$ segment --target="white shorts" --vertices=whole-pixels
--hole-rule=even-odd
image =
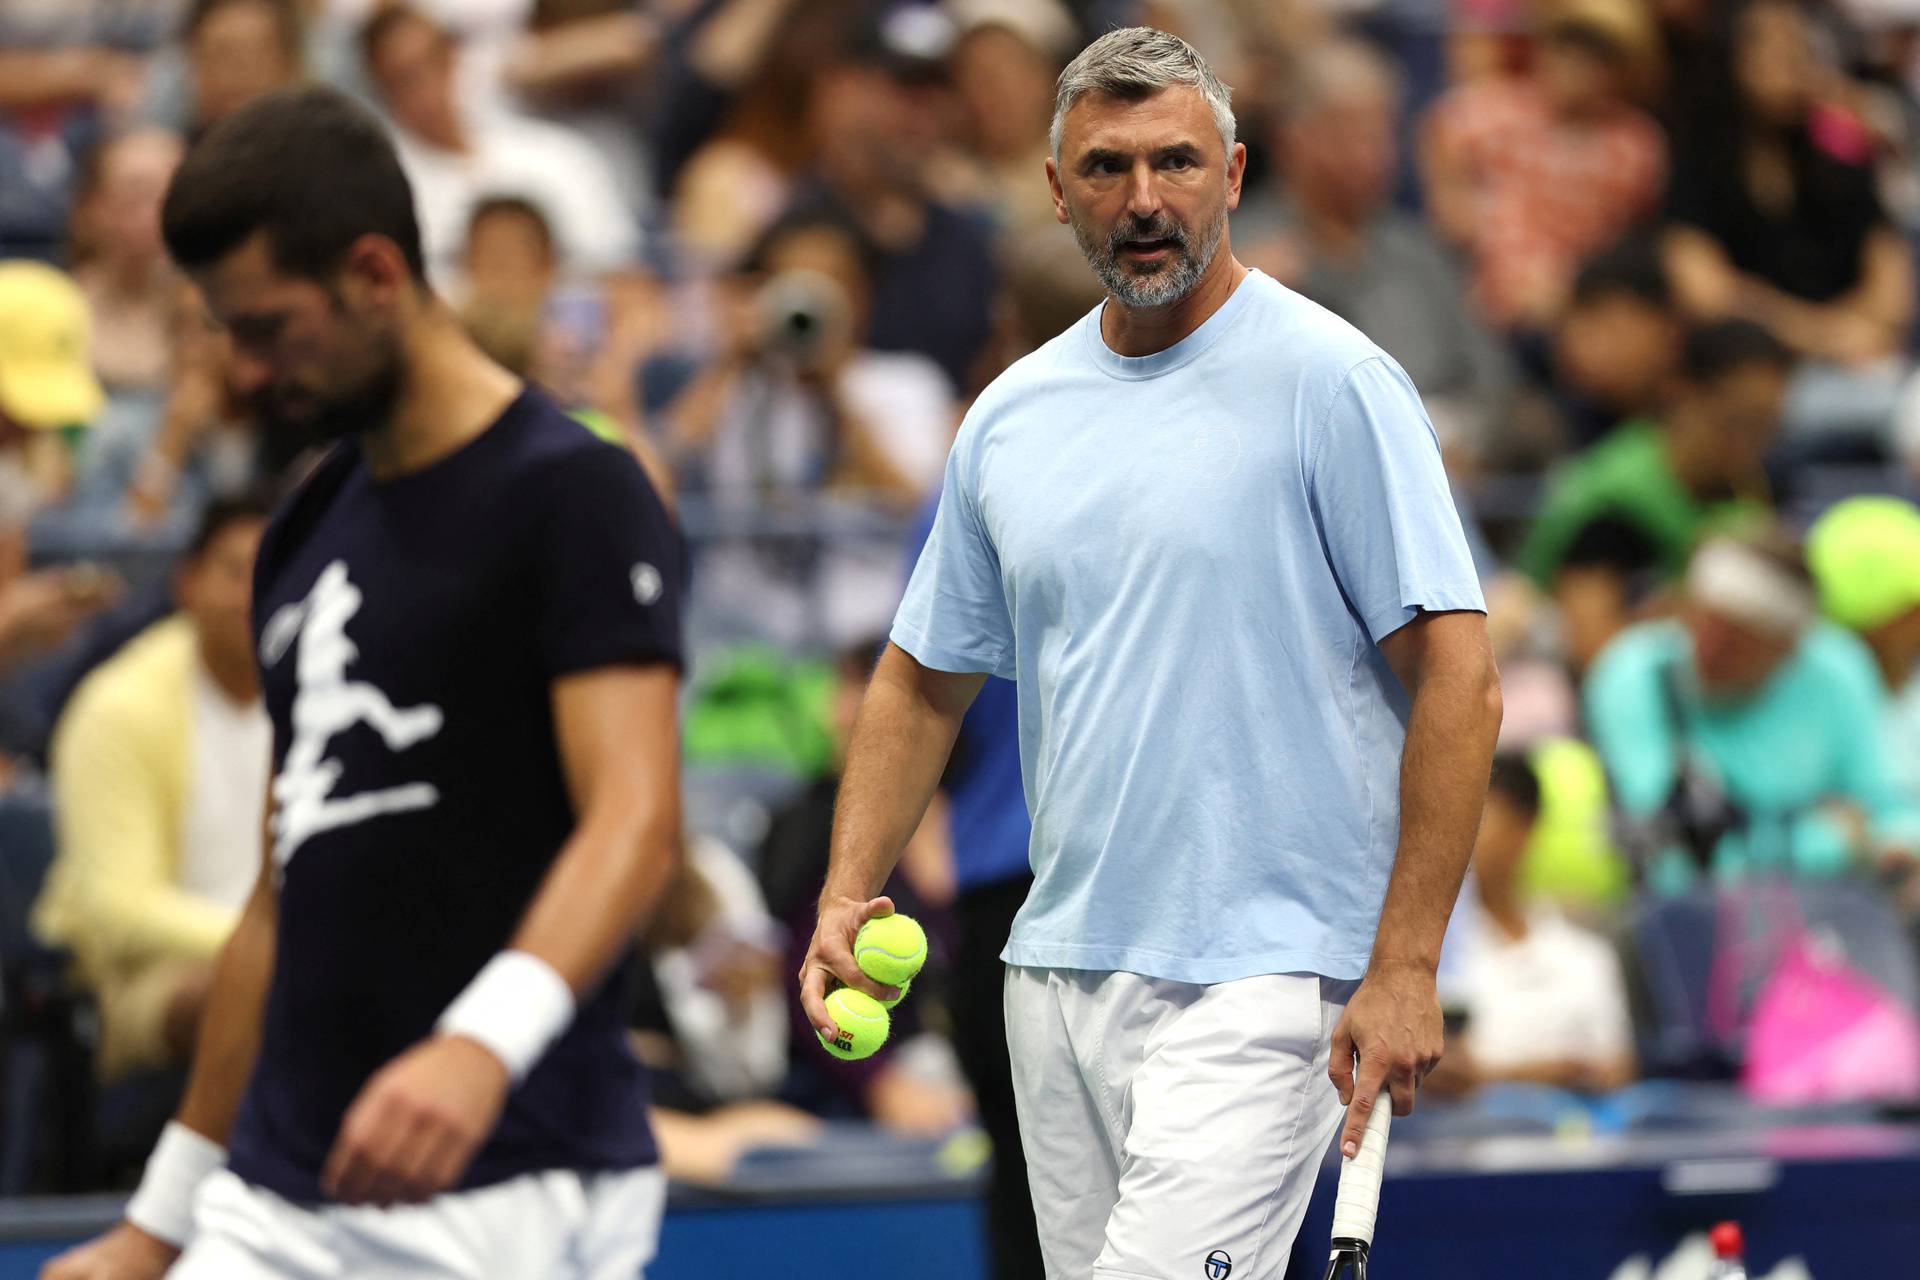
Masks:
[[[666,1176],[657,1168],[584,1175],[566,1170],[531,1174],[482,1188],[439,1196],[426,1204],[385,1209],[335,1205],[302,1207],[220,1169],[202,1184],[195,1206],[195,1233],[184,1255],[168,1273],[168,1280],[516,1280],[636,1280],[656,1253],[666,1194]]]
[[[1202,1276],[1240,1280],[1281,1280],[1322,1159],[1344,1115],[1327,1072],[1330,1034],[1358,983],[1295,974],[1262,976],[1212,985],[1183,984],[1131,974],[1008,966],[1005,989],[1007,1029],[1018,1113],[1047,1280],[1190,1280]]]

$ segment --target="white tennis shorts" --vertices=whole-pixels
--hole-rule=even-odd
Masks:
[[[512,1280],[636,1280],[656,1253],[666,1194],[666,1176],[657,1168],[594,1174],[547,1170],[474,1190],[442,1195],[425,1204],[392,1208],[297,1205],[222,1170],[208,1177],[197,1195],[194,1237],[167,1280]]]
[[[1358,983],[1297,974],[1269,975],[1211,985],[1187,985],[1130,973],[1007,967],[1005,1006],[1014,1088],[1039,1236],[1049,1280],[1281,1280],[1322,1159],[1345,1114],[1327,1074],[1330,1034]]]

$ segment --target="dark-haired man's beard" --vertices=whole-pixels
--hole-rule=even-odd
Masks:
[[[1118,227],[1104,234],[1076,217],[1070,221],[1079,247],[1107,291],[1123,306],[1134,308],[1165,306],[1189,295],[1210,266],[1224,236],[1228,212],[1223,199],[1211,220],[1196,234],[1163,212],[1147,219],[1129,214]],[[1128,246],[1163,245],[1168,251],[1160,258],[1143,260],[1126,255]]]
[[[398,351],[381,351],[372,368],[359,380],[347,388],[324,393],[305,387],[266,387],[254,401],[263,428],[271,435],[299,443],[324,445],[386,426],[403,387],[403,373]]]

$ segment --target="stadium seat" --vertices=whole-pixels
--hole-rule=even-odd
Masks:
[[[66,955],[39,945],[29,929],[30,912],[53,859],[55,847],[50,805],[42,787],[32,783],[15,786],[0,799],[0,1195],[71,1189],[84,1181],[85,1141],[92,1111],[91,1008],[70,983]]]

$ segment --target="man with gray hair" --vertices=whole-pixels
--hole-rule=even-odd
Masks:
[[[1401,368],[1347,323],[1234,260],[1226,231],[1245,168],[1226,89],[1192,48],[1169,34],[1138,27],[1102,36],[1061,74],[1047,173],[1054,202],[1110,296],[1081,322],[1011,368],[975,402],[950,454],[939,512],[861,710],[844,774],[819,922],[801,977],[803,1002],[816,1028],[836,1030],[822,1002],[831,981],[890,998],[850,957],[859,925],[893,908],[878,892],[937,784],[962,714],[988,672],[1016,679],[1035,883],[1004,952],[1009,1047],[1040,1240],[1053,1280],[1184,1280],[1193,1275],[1279,1280],[1323,1151],[1350,1100],[1341,1146],[1351,1154],[1381,1094],[1403,1115],[1442,1048],[1433,970],[1480,814],[1501,710],[1479,591],[1429,422]]]

